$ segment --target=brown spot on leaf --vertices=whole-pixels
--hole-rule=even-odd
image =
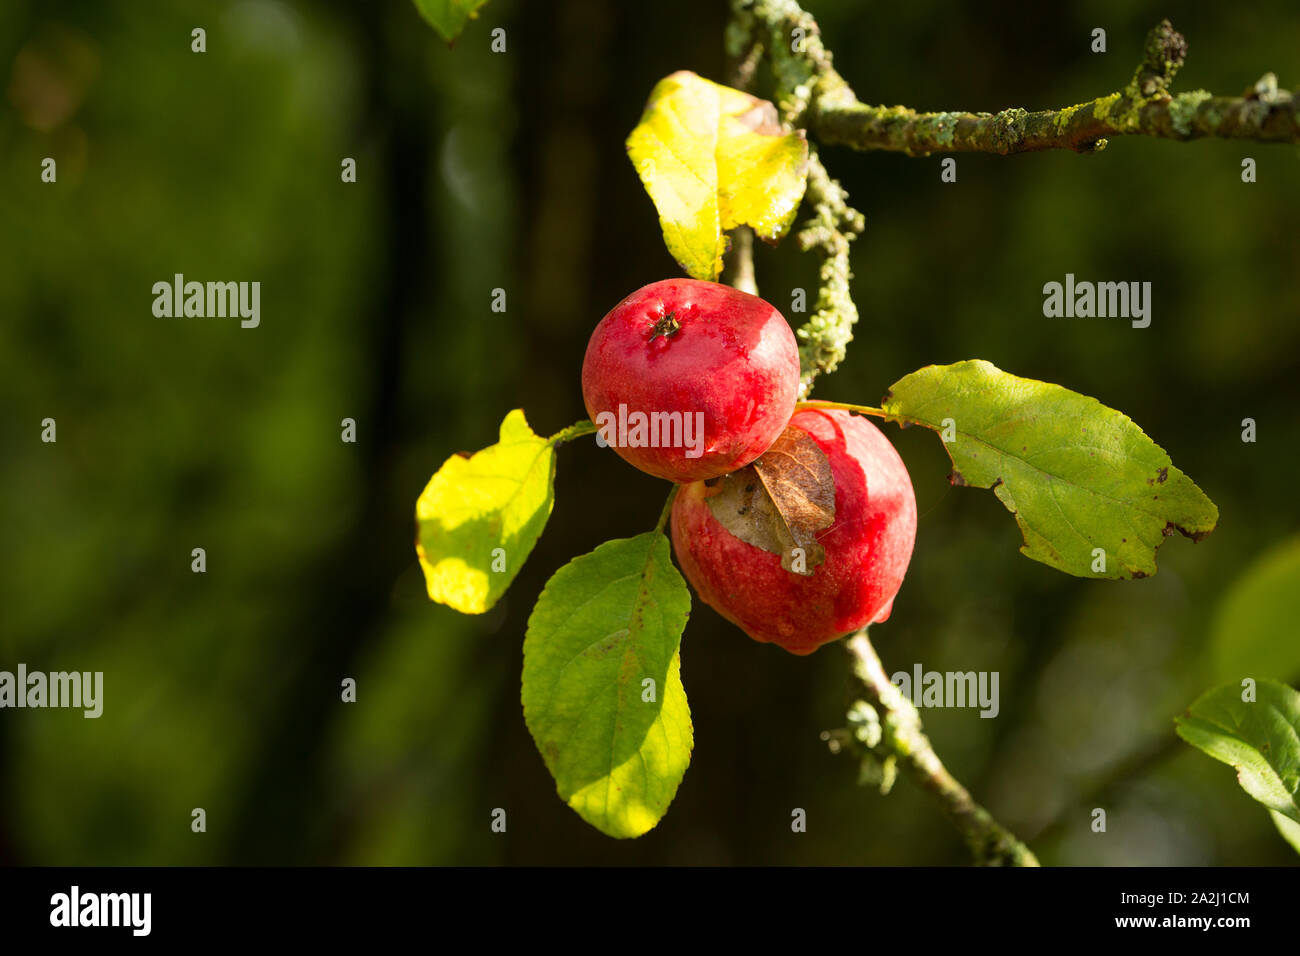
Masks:
[[[752,132],[760,135],[771,136],[784,135],[775,106],[771,102],[753,97],[751,107],[745,111],[734,116],[737,122],[746,127]]]
[[[968,486],[968,482],[960,472],[953,470],[948,477],[950,484],[954,486],[964,487]]]
[[[1195,543],[1199,542],[1209,535],[1215,529],[1211,528],[1207,530],[1194,532],[1179,526],[1173,525],[1172,522],[1166,525],[1165,534],[1172,535],[1175,531],[1190,539]]]

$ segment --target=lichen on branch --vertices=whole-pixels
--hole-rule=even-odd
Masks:
[[[863,214],[847,204],[848,193],[826,171],[814,146],[810,144],[806,197],[812,207],[812,216],[798,234],[797,241],[802,251],[814,250],[820,256],[818,296],[812,316],[795,332],[799,345],[801,372],[801,398],[807,398],[817,374],[834,371],[845,355],[859,315],[850,291],[851,278],[850,243],[864,230]]]
[[[1173,95],[1168,87],[1186,57],[1187,43],[1166,19],[1148,33],[1142,61],[1124,89],[1071,107],[1031,112],[1016,107],[996,112],[919,112],[904,106],[872,106],[862,103],[832,65],[832,56],[822,42],[815,20],[792,0],[732,0],[737,18],[745,17],[767,49],[782,113],[793,126],[806,126],[822,143],[843,145],[862,150],[892,150],[914,155],[959,152],[1010,154],[1055,149],[1089,152],[1103,147],[1108,136],[1141,135],[1177,140],[1211,137],[1278,143],[1300,143],[1296,93],[1278,89],[1274,76],[1268,73],[1244,96],[1218,96],[1199,90]],[[744,30],[732,30],[729,39],[742,35]]]
[[[863,741],[861,733],[855,737],[885,769],[883,783],[892,782],[892,768],[898,764],[924,789],[937,799],[945,813],[963,837],[978,865],[1034,867],[1040,865],[1032,851],[999,823],[945,768],[924,731],[916,707],[888,677],[864,629],[847,639],[854,670],[868,696],[871,710],[881,713],[878,731]]]
[[[807,398],[818,374],[833,371],[845,356],[859,314],[850,293],[850,242],[863,231],[863,214],[847,204],[848,194],[827,172],[813,143],[809,144],[805,203],[812,213],[796,237],[801,251],[815,251],[820,258],[818,292],[811,316],[796,332],[799,345],[801,372],[800,399]],[[752,83],[762,54],[767,51],[775,69],[783,69],[786,88],[796,92],[777,103],[784,127],[791,130],[807,106],[797,92],[811,88],[803,82],[813,75],[801,59],[784,56],[777,48],[765,44],[758,20],[747,2],[735,3],[725,38],[730,80],[735,87],[746,90]],[[755,291],[750,237],[739,232],[733,237],[732,284],[746,291]],[[811,62],[830,68],[829,56],[820,46],[813,18],[799,10],[801,29],[810,32],[796,36],[809,38],[819,52]]]

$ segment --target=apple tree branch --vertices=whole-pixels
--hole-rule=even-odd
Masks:
[[[1074,106],[1031,112],[1015,107],[997,112],[921,112],[902,106],[871,106],[860,102],[849,83],[836,71],[815,19],[794,0],[733,0],[725,44],[735,78],[748,87],[765,58],[774,79],[776,103],[787,128],[806,128],[816,141],[864,150],[891,150],[913,155],[965,152],[1011,154],[1054,149],[1094,152],[1106,147],[1108,137],[1135,134],[1182,141],[1212,136],[1272,143],[1300,143],[1297,95],[1279,88],[1273,73],[1266,74],[1244,96],[1217,96],[1201,89],[1174,95],[1169,88],[1188,51],[1184,38],[1165,19],[1149,32],[1141,62],[1123,89]],[[801,360],[802,398],[807,398],[817,375],[833,370],[844,357],[858,314],[847,288],[851,275],[848,245],[861,230],[862,215],[847,205],[845,193],[826,171],[810,141],[808,195],[814,215],[811,223],[799,236],[800,246],[822,256],[816,311],[798,331]]]
[[[1033,111],[1013,107],[999,112],[920,112],[904,106],[871,106],[861,102],[848,82],[835,69],[815,19],[794,0],[732,0],[725,42],[734,85],[748,89],[764,60],[771,71],[777,108],[787,129],[804,128],[810,135],[806,201],[812,213],[797,236],[801,249],[820,255],[818,295],[814,312],[797,331],[801,363],[801,399],[806,399],[818,374],[833,371],[844,358],[859,314],[850,294],[850,243],[863,229],[862,214],[848,205],[846,193],[821,162],[817,144],[920,155],[966,152],[1006,155],[1055,149],[1089,153],[1104,149],[1110,137],[1138,135],[1181,141],[1212,137],[1270,143],[1300,143],[1297,94],[1280,88],[1270,72],[1241,96],[1218,96],[1201,89],[1175,94],[1169,87],[1187,55],[1187,41],[1164,19],[1148,33],[1141,61],[1123,89],[1067,108]],[[858,704],[849,719],[857,727],[828,735],[833,747],[866,748],[863,767],[887,790],[899,765],[936,797],[981,864],[1037,866],[1033,853],[995,820],[944,767],[923,731],[915,706],[889,680],[864,630],[846,642],[869,700]],[[736,284],[753,285],[751,243],[743,240],[737,251]]]
[[[1142,61],[1123,89],[1074,106],[1030,112],[1016,107],[997,112],[919,112],[903,106],[873,106],[862,103],[832,64],[832,56],[822,43],[815,19],[792,0],[733,0],[733,17],[747,24],[768,52],[783,115],[791,125],[807,127],[821,142],[865,150],[892,150],[914,155],[961,152],[1011,154],[1056,149],[1090,152],[1104,147],[1107,137],[1135,134],[1182,141],[1209,137],[1273,143],[1300,143],[1300,124],[1295,93],[1278,88],[1276,78],[1269,72],[1242,96],[1220,96],[1199,89],[1174,95],[1169,88],[1187,53],[1186,40],[1164,19],[1148,33]]]
[[[841,746],[846,742],[865,748],[876,765],[883,768],[883,789],[888,789],[895,766],[901,765],[917,783],[938,800],[943,810],[964,839],[978,864],[993,866],[1038,866],[1038,860],[1027,847],[993,818],[945,768],[924,732],[915,706],[889,678],[864,629],[846,640],[855,674],[863,684],[868,698],[867,713],[876,715],[875,725],[851,736],[842,731],[830,738]]]

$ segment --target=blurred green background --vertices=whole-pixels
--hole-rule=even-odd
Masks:
[[[413,549],[415,497],[448,454],[485,447],[514,406],[544,435],[584,416],[578,380],[586,339],[597,320],[630,290],[677,272],[622,144],[656,79],[683,67],[723,81],[724,3],[492,0],[449,49],[407,3],[10,1],[0,6],[0,468],[0,669],[104,671],[104,716],[61,710],[0,710],[0,862],[55,864],[368,863],[914,864],[967,862],[964,847],[928,798],[906,779],[887,798],[856,786],[852,761],[829,754],[818,733],[840,725],[855,691],[839,647],[802,659],[753,643],[697,601],[681,650],[697,740],[691,767],[664,822],[637,842],[609,841],[562,804],[525,728],[518,697],[524,623],[544,580],[573,555],[652,527],[666,488],[587,440],[563,448],[551,525],[503,603],[476,619],[428,603]],[[1172,717],[1212,684],[1240,677],[1210,643],[1232,642],[1238,617],[1215,608],[1262,553],[1287,548],[1271,602],[1246,599],[1268,668],[1296,661],[1297,529],[1300,149],[1119,139],[1100,155],[960,156],[957,184],[940,183],[939,159],[825,149],[823,158],[867,217],[854,257],[861,324],[848,363],[819,386],[819,397],[870,403],[915,367],[976,357],[1092,395],[1132,416],[1221,507],[1221,527],[1203,543],[1169,540],[1155,578],[1128,583],[1076,581],[1019,556],[1016,524],[990,493],[948,487],[946,455],[931,434],[887,427],[914,476],[920,516],[916,555],[890,621],[872,632],[888,670],[998,670],[1002,712],[924,711],[928,731],[955,775],[1049,864],[1288,864],[1298,860],[1227,769],[1174,739]],[[1269,69],[1290,89],[1300,83],[1300,9],[1293,3],[1008,3],[992,8],[812,1],[830,49],[862,100],[940,110],[1061,107],[1123,86],[1150,25],[1170,13],[1191,47],[1176,87],[1238,94]],[[1143,331],[1115,319],[1044,319],[1041,287],[1065,276],[1153,282],[1153,324]],[[151,285],[181,272],[196,280],[260,280],[262,324],[153,316]],[[815,263],[789,244],[757,252],[759,290],[787,314],[794,288],[814,289]],[[1093,27],[1108,30],[1109,53],[1088,52]],[[58,184],[39,182],[44,156],[57,158]],[[1258,183],[1240,182],[1242,157],[1258,160]],[[790,832],[791,808],[808,811],[808,833]],[[342,158],[357,159],[357,183],[340,183]],[[1096,806],[1108,809],[1108,833],[1088,829]],[[343,678],[358,680],[357,703],[339,701]],[[1258,443],[1241,442],[1242,418],[1257,419]],[[342,418],[357,420],[357,443],[339,441]],[[190,52],[192,28],[207,30],[207,53]],[[508,833],[490,832],[495,807],[508,810]],[[194,547],[207,549],[207,573],[190,572]],[[57,419],[57,444],[40,442],[45,417]],[[489,32],[504,27],[507,52],[491,53]],[[206,809],[207,833],[191,832],[192,808]],[[490,310],[495,288],[507,290],[507,312]]]

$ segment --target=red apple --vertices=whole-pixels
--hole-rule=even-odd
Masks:
[[[781,557],[734,537],[715,517],[707,501],[712,490],[701,481],[679,489],[672,511],[672,540],[678,564],[702,600],[758,641],[774,643],[797,655],[807,655],[822,645],[873,623],[886,621],[909,564],[915,538],[916,508],[911,480],[899,455],[880,430],[868,420],[841,410],[809,409],[795,415],[789,425],[806,432],[827,455],[835,485],[835,515],[833,525],[816,536],[826,553],[825,561],[807,577],[782,569]]]
[[[794,336],[784,317],[763,299],[720,284],[689,279],[670,279],[647,285],[622,300],[596,326],[586,352],[582,374],[583,398],[601,444],[610,444],[621,457],[647,473],[679,483],[717,477],[747,465],[766,451],[784,429],[794,410],[799,383],[799,357]]]

